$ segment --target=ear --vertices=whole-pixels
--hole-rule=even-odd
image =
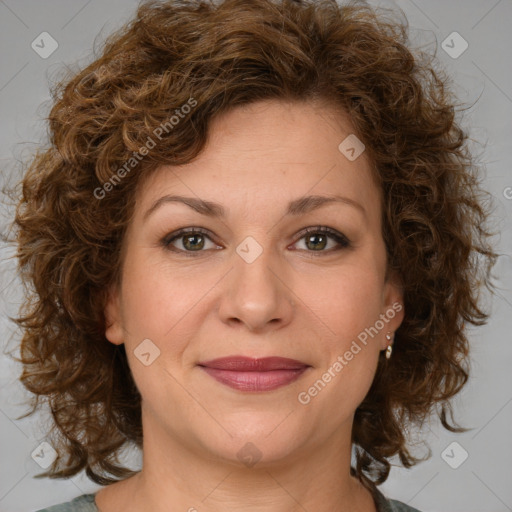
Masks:
[[[121,319],[122,319],[120,303],[120,295],[118,287],[114,285],[108,291],[104,314],[105,314],[105,320],[106,324],[105,329],[105,336],[112,344],[121,345],[124,341],[124,336]]]
[[[382,311],[383,317],[387,323],[381,339],[381,346],[382,350],[386,349],[389,342],[384,335],[389,332],[393,338],[393,335],[400,326],[403,320],[405,312],[403,290],[403,286],[401,280],[396,272],[390,272],[384,285],[383,302],[383,309]]]

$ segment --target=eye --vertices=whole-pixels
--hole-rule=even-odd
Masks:
[[[206,229],[192,227],[190,228],[184,228],[165,237],[162,241],[162,245],[166,248],[174,252],[188,253],[199,252],[204,252],[203,249],[218,247],[211,240]],[[206,243],[205,242],[206,239],[211,241],[213,247],[205,247]]]
[[[191,256],[195,253],[204,252],[204,249],[221,248],[217,244],[213,243],[206,229],[194,227],[190,227],[181,229],[163,238],[161,244],[167,249],[171,251]],[[351,244],[347,237],[335,230],[327,227],[318,226],[308,228],[299,233],[299,241],[305,240],[305,247],[307,252],[328,253],[345,248],[349,248]],[[333,247],[325,250],[329,243],[329,239],[335,242]],[[206,241],[210,241],[211,245],[209,248]]]
[[[304,244],[308,252],[327,253],[352,246],[347,237],[335,230],[327,227],[319,226],[317,227],[308,228],[299,235],[301,236],[300,240],[305,240]],[[323,250],[328,246],[329,239],[335,240],[334,248],[332,247],[327,250]]]

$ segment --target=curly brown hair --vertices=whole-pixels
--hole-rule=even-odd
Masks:
[[[384,483],[391,469],[388,459],[397,454],[406,468],[422,460],[410,454],[406,426],[423,422],[435,411],[449,431],[463,431],[454,421],[449,399],[459,392],[468,379],[469,366],[466,324],[483,325],[488,317],[480,303],[480,288],[491,288],[490,271],[495,260],[486,223],[489,210],[474,157],[467,148],[468,136],[455,119],[455,103],[445,75],[423,51],[408,49],[408,22],[396,21],[390,11],[353,3],[342,6],[331,0],[227,0],[220,2],[197,0],[172,0],[140,3],[135,17],[105,40],[101,55],[84,69],[64,78],[52,89],[53,105],[48,117],[50,142],[32,157],[22,183],[22,195],[16,209],[17,257],[28,297],[15,320],[23,331],[19,361],[23,363],[22,383],[34,396],[31,415],[44,400],[48,404],[54,419],[53,442],[60,455],[45,476],[62,479],[83,471],[96,483],[109,484],[134,473],[119,462],[119,453],[126,442],[142,447],[141,398],[128,367],[125,348],[106,341],[104,310],[109,286],[119,282],[123,260],[122,241],[134,210],[134,196],[144,179],[159,166],[187,164],[204,149],[211,120],[230,109],[261,100],[324,101],[348,114],[357,137],[364,142],[383,196],[382,231],[387,250],[388,270],[396,270],[403,281],[405,317],[396,334],[393,357],[387,362],[382,354],[371,389],[356,411],[352,436],[358,464],[351,470],[366,486]],[[195,105],[174,129],[169,122],[170,111],[192,100]],[[147,154],[141,149],[158,133],[158,142]],[[144,154],[127,170],[126,163],[140,153]]]

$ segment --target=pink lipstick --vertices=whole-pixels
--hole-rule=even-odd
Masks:
[[[310,365],[291,359],[278,357],[252,358],[241,356],[231,356],[198,363],[203,370],[218,381],[232,388],[243,391],[270,391],[291,383],[300,377]]]

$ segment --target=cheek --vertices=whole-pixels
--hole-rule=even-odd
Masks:
[[[161,258],[155,258],[153,250],[141,250],[136,255],[134,250],[130,258],[126,260],[123,278],[123,322],[128,335],[127,344],[133,348],[145,338],[153,340],[165,355],[165,359],[170,362],[179,360],[191,337],[204,320],[209,302],[210,293],[219,283],[219,273],[205,271],[204,265],[185,264],[180,268]]]
[[[304,301],[310,309],[314,311],[330,330],[342,339],[355,336],[362,330],[374,324],[381,312],[381,304],[382,288],[381,277],[375,266],[348,265],[337,269],[331,269],[322,274],[318,273],[312,279],[303,279],[297,292],[300,297],[304,297]]]
[[[171,280],[166,271],[144,256],[145,251],[132,252],[126,259],[123,274],[123,296],[122,305],[124,326],[129,336],[131,345],[141,339],[147,338],[154,339],[157,344],[185,312],[183,310],[189,308],[187,295],[189,288],[183,287],[176,275]]]
[[[377,340],[384,333],[372,331],[382,312],[381,303],[382,283],[378,271],[366,266],[362,268],[355,265],[350,268],[327,274],[323,277],[315,279],[315,286],[308,286],[309,298],[306,303],[315,314],[310,316],[316,322],[319,335],[315,342],[318,351],[317,368],[314,374],[300,389],[299,402],[303,404],[313,404],[318,412],[321,424],[334,428],[349,417],[364,399],[373,381],[379,358],[380,344]]]
[[[317,358],[318,370],[314,378],[308,385],[313,385],[313,395],[309,395],[308,388],[304,389],[310,399],[315,393],[323,395],[318,402],[328,404],[333,400],[340,405],[335,420],[340,421],[363,400],[372,383],[378,362],[380,347],[378,340],[383,334],[372,330],[381,313],[381,300],[382,288],[381,277],[376,266],[354,264],[326,274],[322,277],[316,276],[315,283],[309,283],[302,293],[308,292],[309,297],[306,303],[315,314],[310,317],[316,322],[319,335],[315,343],[322,345]]]

